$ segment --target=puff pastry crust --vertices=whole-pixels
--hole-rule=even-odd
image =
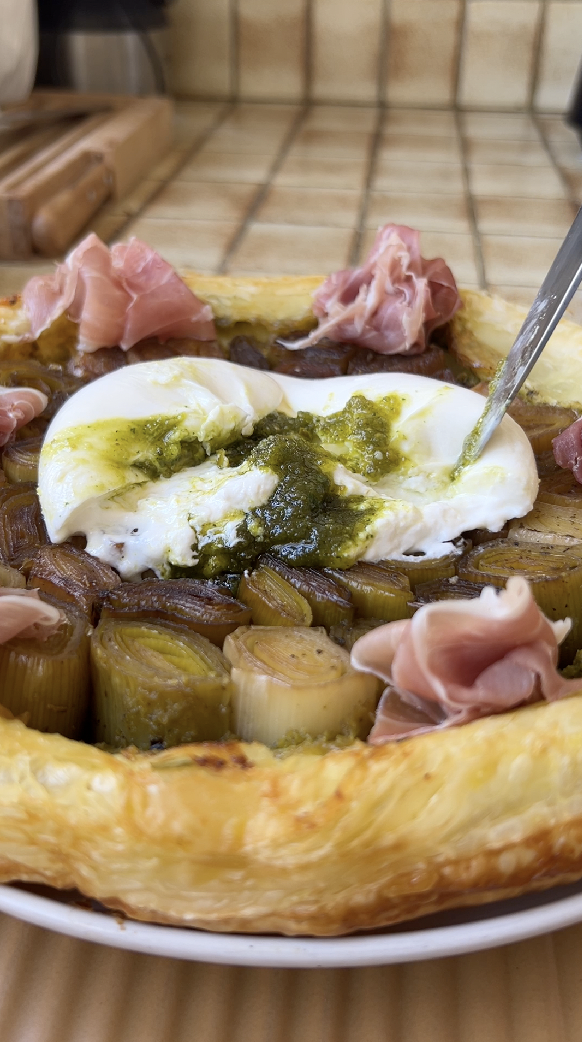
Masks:
[[[29,730],[18,721],[0,720],[0,878],[27,880],[65,888],[73,887],[137,919],[184,924],[214,930],[332,936],[380,926],[453,906],[476,904],[572,880],[582,875],[582,697],[575,696],[558,703],[536,706],[376,749],[362,744],[323,755],[300,753],[279,757],[260,744],[192,745],[153,755],[112,755],[81,743]]]
[[[527,315],[527,309],[480,291],[462,290],[463,307],[451,319],[452,349],[462,362],[481,374],[484,379],[493,377],[500,362],[504,361]],[[531,401],[573,408],[579,411],[582,407],[582,326],[563,318],[559,323],[554,334],[524,384],[524,391]]]

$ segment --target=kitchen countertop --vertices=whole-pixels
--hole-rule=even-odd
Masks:
[[[377,227],[388,220],[420,228],[423,252],[430,257],[442,253],[462,286],[481,286],[517,302],[531,302],[582,199],[582,154],[577,137],[560,116],[416,109],[376,109],[368,107],[204,103],[177,101],[175,147],[126,199],[105,205],[89,227],[107,241],[135,234],[155,247],[178,268],[190,267],[204,272],[304,274],[323,273],[357,263],[368,250]],[[53,269],[50,262],[0,265],[0,295],[18,291],[29,274]],[[571,312],[582,318],[579,300]]]
[[[357,263],[368,249],[378,226],[390,220],[420,228],[425,255],[444,255],[462,286],[482,287],[523,304],[530,304],[582,199],[582,156],[577,138],[559,116],[346,107],[177,102],[175,147],[130,196],[103,209],[90,227],[107,240],[138,234],[176,266],[208,272],[314,274]],[[488,952],[399,966],[343,970],[277,970],[220,967],[123,952],[60,936],[0,914],[0,1042],[274,1042],[577,1042],[582,1035],[582,926]],[[51,263],[0,265],[0,296],[17,291],[31,274],[52,269]],[[572,316],[582,322],[582,296],[578,293],[570,308]]]

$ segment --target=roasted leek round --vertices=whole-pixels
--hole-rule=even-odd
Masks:
[[[22,483],[14,486],[8,485],[0,487],[0,558],[8,563],[17,565],[26,557],[34,553],[38,547],[45,544],[48,540],[35,485]]]
[[[353,737],[365,737],[369,731],[380,692],[380,683],[374,676],[357,672],[351,667],[348,653],[329,638],[323,627],[272,627],[255,626],[241,628],[225,639],[224,652],[231,664],[233,721],[234,732],[243,739],[262,742],[269,746],[294,743],[306,738],[328,737],[332,739],[341,733]]]
[[[42,438],[31,438],[10,443],[6,446],[2,454],[2,467],[7,480],[14,484],[30,482],[34,483],[38,482],[38,471],[39,459],[42,442]]]
[[[453,550],[439,558],[412,555],[392,560],[384,560],[380,562],[382,567],[405,575],[408,579],[411,588],[415,591],[418,584],[453,577],[462,555],[467,553],[472,544],[463,538]]]
[[[32,558],[28,572],[28,586],[39,590],[45,597],[75,605],[93,622],[97,620],[98,608],[108,591],[122,584],[119,575],[110,567],[84,551],[67,544],[42,546]]]
[[[582,646],[582,557],[576,554],[568,547],[559,547],[550,543],[514,543],[507,539],[485,544],[471,551],[459,566],[458,573],[460,578],[474,582],[491,584],[498,587],[503,587],[511,575],[522,575],[530,582],[535,600],[549,619],[556,620],[570,618],[572,623],[570,631],[561,646],[560,657],[562,665],[567,665],[573,660],[576,650]]]
[[[313,618],[311,607],[303,596],[281,575],[265,564],[261,564],[251,572],[242,576],[239,588],[239,598],[251,609],[253,624],[266,626],[310,626]]]
[[[377,565],[361,562],[345,570],[323,568],[324,574],[347,588],[351,595],[356,612],[364,618],[374,618],[391,621],[410,617],[413,597],[408,577],[402,572],[393,570]]]
[[[102,618],[112,618],[140,620],[153,622],[157,620],[174,624],[200,634],[220,648],[226,636],[239,626],[249,624],[251,617],[250,609],[213,583],[191,579],[159,580],[146,579],[137,583],[124,583],[108,593],[103,602]]]
[[[323,626],[327,629],[342,622],[351,623],[354,616],[354,607],[351,595],[347,588],[316,569],[299,567],[293,567],[271,555],[265,555],[260,561],[279,574],[298,591],[311,607],[314,625]]]
[[[87,713],[90,685],[89,654],[89,627],[85,618],[72,610],[64,610],[62,623],[57,632],[45,640],[18,637],[0,645],[0,702],[16,716],[23,718],[29,727],[42,731],[57,732],[71,738],[80,738]]]
[[[140,749],[171,746],[187,742],[218,741],[230,730],[230,709],[231,687],[228,664],[217,647],[198,633],[164,624],[113,618],[102,619],[91,638],[91,658],[93,685],[93,728],[95,741],[116,748],[132,745]]]

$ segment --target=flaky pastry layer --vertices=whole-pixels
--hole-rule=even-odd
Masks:
[[[582,876],[582,696],[536,706],[378,748],[360,745],[322,755],[299,752],[280,757],[260,744],[191,745],[156,754],[113,754],[54,735],[42,735],[15,721],[0,720],[0,879],[26,880],[80,891],[138,919],[182,924],[216,930],[331,936],[385,925],[452,906],[472,905]]]
[[[527,315],[526,308],[480,291],[462,290],[463,307],[451,319],[451,346],[461,362],[475,370],[485,380],[494,376],[499,366],[505,359],[518,334]],[[582,409],[582,326],[564,318],[559,323],[543,353],[524,383],[522,393],[533,402]]]

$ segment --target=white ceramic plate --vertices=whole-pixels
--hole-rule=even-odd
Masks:
[[[491,905],[481,909],[466,909],[428,917],[381,932],[343,938],[320,939],[207,933],[202,931],[128,921],[97,906],[93,909],[80,907],[81,895],[33,887],[0,886],[0,910],[25,921],[81,939],[144,953],[233,965],[306,968],[356,966],[395,963],[462,954],[522,940],[582,921],[582,882],[570,886]]]

